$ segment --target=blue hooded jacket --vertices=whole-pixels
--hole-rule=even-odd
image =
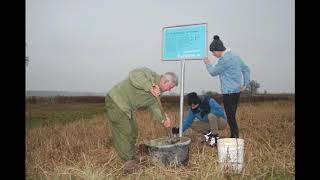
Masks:
[[[200,112],[196,113],[193,112],[190,106],[189,109],[188,115],[183,121],[183,131],[184,131],[189,128],[195,118],[199,119],[201,121],[208,122],[208,114],[207,114],[202,117],[201,114],[202,110],[200,107]],[[210,109],[210,113],[212,113],[218,117],[221,117],[226,118],[224,109],[212,98],[211,97],[209,103]]]
[[[240,87],[242,80],[242,76],[243,78],[243,85],[247,87],[249,86],[250,80],[250,70],[248,66],[244,64],[244,63],[239,56],[229,50],[230,51],[226,50],[223,56],[219,58],[215,64],[214,63],[210,63],[206,65],[208,72],[213,76],[215,76],[219,75],[221,87],[221,93],[223,94],[234,93],[239,93],[240,91]]]

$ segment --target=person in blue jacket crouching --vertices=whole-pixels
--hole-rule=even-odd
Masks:
[[[189,106],[189,111],[187,117],[183,121],[183,126],[182,133],[189,128],[189,127],[199,133],[203,134],[201,142],[205,142],[212,146],[217,146],[217,140],[219,139],[218,130],[224,130],[227,126],[227,121],[224,109],[212,98],[208,96],[199,97],[195,91],[191,93],[187,94],[187,102]],[[172,133],[176,136],[179,132],[179,128],[173,126]]]

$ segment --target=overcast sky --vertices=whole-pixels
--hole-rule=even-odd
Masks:
[[[266,90],[271,93],[295,92],[295,36],[294,0],[226,0],[222,1],[216,0],[137,0],[133,1],[127,0],[26,0],[26,55],[30,57],[30,62],[26,69],[26,90],[52,90],[89,92],[106,92],[114,85],[127,77],[128,73],[135,68],[147,67],[161,74],[172,70],[180,76],[181,65],[180,61],[165,62],[161,61],[161,32],[163,27],[169,26],[200,23],[208,23],[208,43],[211,43],[213,35],[219,35],[225,46],[240,56],[249,67],[251,71],[251,79],[259,82],[261,86],[259,92]],[[202,60],[190,60],[185,62],[185,93],[193,91],[213,91],[221,93],[219,80],[218,76],[213,77],[208,73]],[[215,60],[208,49],[209,61]],[[180,86],[175,88],[173,92],[180,93]]]

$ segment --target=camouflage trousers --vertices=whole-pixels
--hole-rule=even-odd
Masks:
[[[227,126],[227,121],[226,119],[222,117],[218,117],[211,113],[209,113],[208,116],[208,120],[209,122],[200,121],[199,119],[195,119],[191,125],[190,128],[198,132],[204,134],[209,132],[207,131],[211,131],[214,135],[218,134],[217,130],[224,130]]]
[[[105,101],[107,115],[109,122],[110,128],[112,132],[112,140],[116,151],[120,158],[124,160],[130,160],[134,159],[135,153],[135,146],[138,135],[138,129],[134,114],[133,113],[130,119],[117,105],[112,99],[109,95],[107,95]]]

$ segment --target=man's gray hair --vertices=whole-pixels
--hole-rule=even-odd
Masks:
[[[178,79],[177,75],[173,72],[167,72],[160,77],[162,77],[167,80],[173,83],[174,84],[176,85],[174,86],[178,86]]]

